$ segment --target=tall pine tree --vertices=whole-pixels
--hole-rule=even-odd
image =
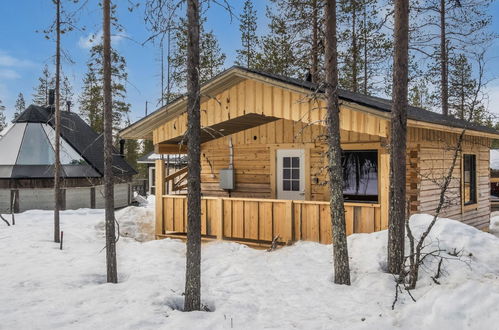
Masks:
[[[102,78],[103,74],[102,57],[102,45],[99,44],[92,47],[90,51],[90,58],[87,64],[87,70],[83,82],[83,91],[79,99],[80,103],[79,111],[82,116],[93,129],[99,133],[103,132],[103,109]],[[130,111],[130,104],[126,102],[126,83],[128,75],[126,69],[126,63],[125,58],[118,53],[116,49],[111,49],[112,70],[112,83],[111,87],[112,95],[113,119],[113,132],[119,130],[123,123],[123,120]]]
[[[200,83],[204,83],[212,78],[222,71],[225,63],[226,55],[222,52],[217,39],[213,31],[205,31],[203,24],[206,19],[202,18],[200,25],[200,70],[199,75]],[[180,18],[177,25],[177,30],[175,36],[176,42],[170,61],[172,68],[172,81],[177,90],[173,92],[180,93],[185,92],[186,86],[185,76],[187,71],[187,50],[188,44],[187,35],[187,23],[185,19]]]
[[[449,107],[450,113],[459,118],[467,120],[470,119],[474,122],[481,124],[486,123],[489,117],[485,107],[481,104],[481,100],[476,100],[475,98],[478,82],[473,77],[473,73],[472,66],[464,54],[459,54],[455,57],[450,59],[449,82]]]
[[[42,75],[38,78],[39,82],[37,87],[35,87],[34,92],[32,96],[32,103],[39,106],[44,106],[48,105],[48,101],[49,89],[53,89],[55,86],[55,81],[54,77],[49,70],[47,65],[45,65],[42,71]]]
[[[255,68],[271,73],[287,76],[297,76],[299,71],[297,64],[297,60],[292,43],[292,36],[284,18],[277,14],[272,13],[271,9],[267,7],[267,16],[270,20],[269,27],[271,31],[260,39],[261,48],[255,59]]]
[[[16,100],[15,106],[14,119],[18,119],[17,118],[26,108],[26,106],[24,96],[22,92],[20,92]]]
[[[377,87],[383,83],[382,79],[376,80],[386,69],[390,65],[389,61],[392,49],[390,40],[384,31],[384,20],[380,14],[382,6],[376,0],[342,0],[340,3],[340,26],[342,27],[339,41],[341,45],[340,58],[341,67],[340,71],[340,85],[346,89],[365,94],[372,94],[377,91]]]
[[[258,48],[258,38],[256,33],[257,27],[257,13],[254,8],[252,0],[245,0],[244,5],[243,12],[240,17],[240,24],[239,26],[241,34],[241,43],[242,48],[237,50],[237,55],[236,64],[249,68],[253,68],[255,65],[255,58],[257,54]]]

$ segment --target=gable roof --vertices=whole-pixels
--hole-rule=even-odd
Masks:
[[[22,178],[29,177],[44,178],[53,177],[53,162],[52,158],[53,151],[49,151],[53,147],[54,111],[53,107],[43,107],[31,105],[14,121],[13,126],[0,141],[6,143],[8,138],[14,142],[15,146],[11,145],[13,156],[6,164],[2,164],[3,169],[0,177]],[[62,177],[102,177],[104,172],[104,159],[103,136],[98,134],[75,113],[65,111],[61,111],[61,146],[70,154],[75,161],[70,164],[62,164]],[[113,171],[115,175],[132,175],[137,173],[114,149],[113,162]],[[29,150],[24,149],[33,147],[34,143],[46,148],[42,160],[36,158],[36,154],[31,157],[31,163],[20,161],[22,155],[29,154]],[[28,132],[33,132],[39,140],[26,141]]]
[[[203,91],[202,95],[212,95],[214,90],[219,91],[246,79],[251,79],[264,80],[265,82],[292,87],[300,91],[308,93],[313,92],[324,93],[324,89],[320,85],[303,80],[269,73],[239,66],[233,66],[201,85]],[[153,129],[186,111],[186,96],[182,95],[174,100],[124,129],[120,132],[120,136],[127,138],[150,138]],[[409,125],[417,123],[424,123],[436,125],[436,129],[440,128],[443,129],[448,128],[461,129],[465,128],[470,131],[480,132],[490,137],[499,138],[499,132],[492,128],[475,124],[451,116],[447,116],[417,107],[408,106],[408,115]],[[341,101],[367,108],[373,113],[389,119],[391,110],[392,101],[378,97],[366,95],[349,91],[342,89],[338,89],[340,101]]]

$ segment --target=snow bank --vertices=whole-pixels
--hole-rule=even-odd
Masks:
[[[491,149],[490,152],[490,168],[495,170],[499,170],[499,150],[497,149]]]
[[[116,211],[115,216],[119,226],[119,233],[121,237],[126,237],[134,239],[139,242],[143,242],[153,240],[155,239],[155,206],[153,197],[148,199],[142,198],[141,200],[140,206],[132,206],[126,207],[120,210]],[[103,236],[105,232],[105,222],[103,218],[96,226],[96,228],[101,234]]]
[[[499,238],[452,220],[440,219],[435,226],[429,249],[440,248],[444,253],[462,250],[462,257],[466,262],[445,260],[439,286],[430,279],[436,269],[430,264],[421,271],[421,279],[413,293],[416,303],[403,293],[395,309],[391,310],[395,288],[393,276],[382,272],[385,267],[387,233],[357,234],[348,238],[352,275],[352,287],[332,284],[332,247],[309,242],[299,242],[271,253],[228,242],[215,242],[202,245],[202,302],[212,309],[212,313],[200,312],[184,313],[177,310],[183,303],[185,264],[185,243],[170,239],[140,243],[133,239],[123,239],[118,242],[118,267],[120,284],[105,284],[105,252],[100,252],[104,245],[103,233],[95,228],[103,219],[103,210],[62,211],[61,226],[65,233],[65,247],[62,252],[51,240],[52,212],[31,211],[18,215],[16,227],[0,226],[0,265],[2,274],[0,302],[1,328],[10,329],[116,329],[343,329],[494,329],[499,321]],[[432,217],[419,214],[411,219],[415,235],[419,235]],[[122,225],[137,216],[138,208],[128,208],[119,212]]]
[[[492,212],[491,217],[489,229],[489,232],[499,238],[499,212]]]

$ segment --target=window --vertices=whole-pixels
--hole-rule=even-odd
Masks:
[[[300,191],[300,157],[283,157],[283,191]]]
[[[378,202],[378,154],[376,150],[358,150],[353,151],[342,151],[342,162],[344,183],[343,192],[345,201],[363,201]]]
[[[463,191],[464,205],[476,204],[477,200],[476,191],[477,191],[476,186],[476,156],[472,154],[463,154]]]

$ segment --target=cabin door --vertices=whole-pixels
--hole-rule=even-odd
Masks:
[[[304,165],[305,151],[302,149],[278,149],[276,152],[276,160],[277,164],[276,169],[277,170],[276,177],[277,199],[297,200],[305,200],[305,178],[304,176],[305,172]]]

